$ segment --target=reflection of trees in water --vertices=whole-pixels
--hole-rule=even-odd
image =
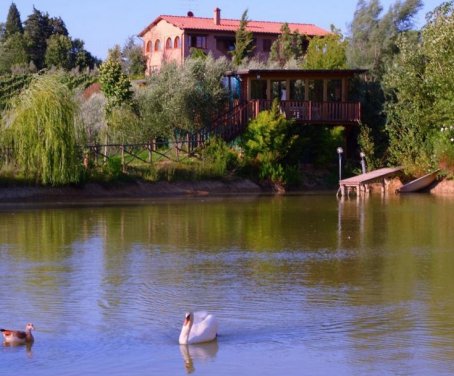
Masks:
[[[383,201],[372,198],[359,202],[349,199],[339,206],[333,197],[292,197],[200,200],[160,202],[154,204],[89,208],[26,210],[3,212],[0,218],[0,233],[3,248],[10,258],[20,263],[26,261],[32,270],[14,277],[30,292],[30,300],[43,310],[50,309],[44,299],[35,303],[33,292],[40,288],[53,295],[53,310],[77,309],[76,304],[86,306],[94,305],[93,314],[99,313],[99,319],[122,314],[135,305],[144,310],[144,318],[158,309],[160,318],[177,304],[183,305],[204,300],[207,285],[213,300],[222,300],[227,291],[231,300],[239,305],[243,296],[235,288],[268,289],[273,293],[293,287],[309,287],[306,298],[341,298],[347,305],[363,307],[398,307],[381,312],[383,321],[394,322],[393,331],[405,332],[419,323],[444,345],[444,351],[454,351],[446,342],[454,343],[454,332],[445,325],[453,322],[450,313],[454,311],[454,297],[450,289],[454,284],[454,243],[451,227],[454,200],[441,200],[428,197],[394,197]],[[191,298],[181,295],[180,288],[187,284],[193,288]],[[366,316],[352,318],[359,325],[369,325]],[[417,310],[404,306],[408,302],[419,302]],[[79,291],[90,290],[87,301]],[[378,336],[379,332],[365,332],[365,336]],[[68,284],[76,293],[67,291]]]

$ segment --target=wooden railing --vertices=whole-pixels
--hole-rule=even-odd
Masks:
[[[359,123],[361,116],[360,102],[327,102],[305,101],[280,101],[280,110],[285,114],[288,119],[293,119],[298,122],[311,123],[344,124]],[[272,105],[272,101],[268,100],[254,100],[256,109],[258,111],[269,110]]]
[[[271,109],[273,101],[267,100],[251,100],[244,103],[236,104],[233,108],[217,118],[213,120],[210,126],[205,127],[194,133],[187,133],[180,138],[187,146],[190,153],[203,146],[211,136],[218,136],[226,141],[230,141],[234,139],[244,132],[250,120],[255,119],[260,111]],[[280,101],[280,111],[285,114],[288,119],[294,119],[297,123],[316,124],[328,124],[332,125],[339,124],[357,124],[360,120],[360,102],[325,102],[303,101]]]

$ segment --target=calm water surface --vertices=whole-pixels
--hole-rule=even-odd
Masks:
[[[30,320],[36,328],[34,345],[30,348],[0,346],[0,373],[27,375],[186,375],[333,375],[454,375],[454,199],[417,195],[339,202],[332,195],[193,199],[167,201],[159,200],[44,206],[0,206],[0,327],[21,328]],[[178,337],[185,311],[203,309],[215,313],[220,323],[220,337],[210,345],[178,346]]]

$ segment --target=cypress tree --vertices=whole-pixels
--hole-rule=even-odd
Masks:
[[[235,34],[235,48],[232,52],[233,62],[235,66],[239,66],[244,59],[252,52],[255,46],[253,46],[253,33],[247,30],[248,20],[248,10],[246,9],[243,13],[240,22],[239,28]]]
[[[25,22],[24,32],[26,36],[28,44],[30,58],[38,69],[42,69],[44,67],[46,50],[47,48],[47,40],[51,35],[48,15],[41,12],[35,8],[33,8],[33,13],[29,16]]]
[[[7,20],[5,26],[5,30],[4,37],[7,38],[12,35],[16,33],[24,34],[22,33],[24,32],[20,16],[20,14],[15,4],[16,3],[12,3],[9,9]]]

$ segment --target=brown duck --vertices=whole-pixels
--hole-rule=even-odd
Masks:
[[[25,331],[14,330],[0,329],[4,338],[4,343],[9,344],[17,345],[22,344],[28,344],[33,342],[34,338],[31,331],[35,329],[32,323],[28,323],[26,326]]]

